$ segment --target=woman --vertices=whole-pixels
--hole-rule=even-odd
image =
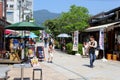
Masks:
[[[90,61],[90,67],[93,68],[93,64],[96,58],[95,51],[95,50],[97,46],[97,41],[95,41],[94,36],[90,36],[89,49]]]
[[[49,45],[48,54],[48,63],[52,63],[54,50],[53,47],[53,45],[51,44]]]

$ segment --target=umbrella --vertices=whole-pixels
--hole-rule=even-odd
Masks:
[[[34,38],[38,37],[38,36],[31,32],[29,36],[29,38]]]
[[[56,37],[64,37],[62,38],[68,37],[72,37],[70,35],[63,33],[61,34],[60,34]]]
[[[20,23],[16,23],[11,25],[6,26],[5,29],[19,30],[29,30],[27,31],[32,30],[43,30],[45,28],[40,26],[39,26],[36,24],[32,22],[18,22]]]
[[[12,30],[6,29],[5,32],[5,34],[10,34],[16,31]]]

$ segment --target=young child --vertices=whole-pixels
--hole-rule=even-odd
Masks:
[[[51,44],[49,45],[48,54],[48,63],[52,63],[53,57],[53,51],[54,53],[53,45]]]

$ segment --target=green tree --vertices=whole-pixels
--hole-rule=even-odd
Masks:
[[[47,20],[44,22],[44,26],[46,26],[46,32],[51,34],[56,35],[60,33],[60,30],[58,25],[59,23],[58,24],[59,20],[58,19],[54,19],[52,20]]]
[[[38,37],[40,35],[40,31],[38,30],[34,31],[31,32],[35,33]]]
[[[49,29],[51,32],[52,33],[55,35],[59,34],[60,33],[70,33],[77,30],[82,31],[87,27],[89,26],[88,23],[88,21],[90,17],[88,9],[84,7],[73,5],[69,8],[71,9],[67,12],[63,12],[60,16],[60,17],[57,18],[52,20],[48,20],[44,22],[44,24],[48,29],[49,27]]]
[[[63,30],[61,31],[71,32],[76,30],[83,31],[87,26],[88,28],[88,20],[90,16],[87,8],[79,6],[72,5],[70,8],[71,9],[67,12],[63,13],[62,14],[60,18],[62,23],[62,26]]]

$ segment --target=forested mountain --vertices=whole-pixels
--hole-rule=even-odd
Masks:
[[[33,16],[35,20],[35,21],[38,25],[42,25],[44,21],[51,19],[57,18],[57,17],[61,15],[57,13],[55,13],[49,12],[48,10],[36,10],[38,11],[34,11]]]

